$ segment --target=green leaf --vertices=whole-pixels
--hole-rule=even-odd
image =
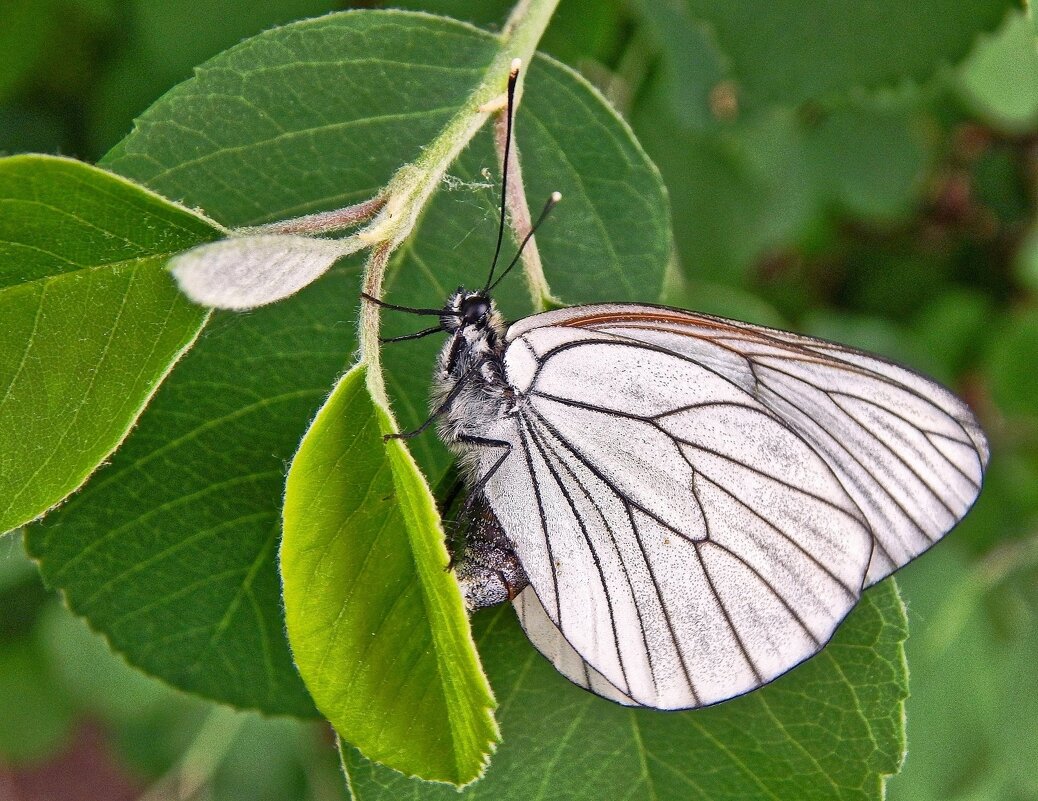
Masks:
[[[738,101],[733,83],[720,84],[729,77],[728,63],[718,48],[710,27],[700,19],[693,17],[687,4],[679,2],[656,2],[652,0],[632,0],[630,4],[632,12],[641,23],[647,36],[660,54],[660,73],[656,89],[664,98],[670,112],[682,127],[688,129],[707,129],[719,123],[717,104],[711,94],[720,86],[729,91],[736,105],[729,110],[731,114],[736,114]]]
[[[1038,25],[1029,8],[1011,13],[996,34],[981,41],[959,71],[959,90],[964,100],[976,113],[1001,130],[1011,134],[1022,134],[1035,130],[1038,122]]]
[[[992,337],[985,357],[986,367],[985,373],[990,377],[992,397],[1004,414],[1038,417],[1038,372],[1033,368],[1038,362],[1038,311],[1024,310],[999,322],[997,335]]]
[[[41,761],[64,745],[69,736],[72,724],[73,710],[61,687],[55,682],[42,649],[31,639],[20,639],[6,644],[0,650],[0,761],[10,763]]]
[[[874,102],[849,104],[828,111],[817,124],[804,126],[805,160],[812,174],[821,210],[836,209],[859,218],[883,222],[907,216],[914,208],[928,159],[922,135],[918,111],[911,102]]]
[[[679,185],[673,195],[676,241],[687,274],[697,280],[735,282],[752,262],[766,252],[790,242],[807,230],[819,207],[814,195],[815,185],[809,165],[804,163],[803,131],[797,117],[784,109],[752,116],[736,124],[716,129],[695,130],[682,127],[665,104],[665,97],[650,98],[636,113],[634,124],[648,152],[664,172],[683,176],[684,186]]]
[[[215,313],[206,331],[156,395],[132,435],[86,488],[28,533],[27,544],[48,583],[61,588],[71,609],[89,619],[132,664],[181,688],[241,706],[257,707],[272,713],[314,715],[313,706],[292,663],[284,633],[276,557],[285,469],[312,417],[356,345],[352,314],[341,299],[356,296],[357,270],[336,268],[322,281],[289,300],[247,315]]]
[[[44,156],[17,156],[0,161],[0,316],[3,321],[0,359],[0,533],[41,515],[77,488],[120,443],[170,368],[195,339],[207,314],[181,297],[163,267],[170,254],[217,236],[215,229],[200,216],[178,207],[118,177],[74,161]]]
[[[28,76],[37,64],[45,58],[47,41],[53,36],[60,19],[58,3],[53,0],[7,0],[0,8],[0,52],[4,53],[3,65],[0,69],[0,102],[5,102]]]
[[[918,311],[913,326],[916,336],[929,358],[927,363],[933,367],[932,374],[949,384],[958,376],[964,374],[975,361],[991,328],[993,314],[992,301],[988,296],[976,290],[950,288],[931,299],[929,303]]]
[[[91,86],[90,146],[99,156],[121,139],[133,126],[134,119],[159,96],[192,72],[193,67],[249,37],[274,26],[336,10],[344,4],[335,0],[257,0],[244,4],[235,0],[176,0],[172,2],[156,3],[149,0],[118,0],[118,23],[111,30],[118,33],[121,46],[108,53],[96,84]]]
[[[920,100],[909,93],[905,98],[848,102],[807,117],[779,107],[747,114],[729,123],[688,127],[672,110],[673,102],[657,90],[634,111],[634,127],[651,156],[670,177],[677,244],[688,275],[700,280],[738,282],[750,265],[772,251],[808,243],[845,216],[882,224],[908,217],[921,192],[924,172],[931,158],[921,135]],[[686,87],[685,106],[701,103],[694,87]]]
[[[1038,649],[1037,607],[1034,586],[1038,554],[1031,526],[1027,541],[994,550],[984,561],[969,563],[962,550],[949,544],[905,572],[902,585],[913,629],[924,629],[908,639],[907,650],[912,668],[912,692],[906,706],[910,747],[902,772],[889,782],[889,801],[994,801],[1035,798],[1038,793],[1038,776],[1033,768],[1038,757],[1038,740],[1034,735],[1034,722],[1038,714],[1038,696],[1027,691],[1034,677],[1034,656]]]
[[[480,776],[499,733],[490,711],[495,701],[480,667],[456,583],[445,567],[449,559],[431,493],[400,440],[381,441],[390,421],[366,393],[364,365],[358,365],[343,377],[309,429],[292,464],[286,488],[283,537],[280,555],[288,633],[296,663],[319,709],[332,723],[341,736],[371,758],[408,775],[462,785]]]
[[[711,708],[679,713],[627,709],[598,698],[565,681],[528,643],[509,608],[484,611],[475,620],[475,630],[484,664],[500,700],[498,715],[504,739],[485,777],[462,794],[463,798],[486,799],[549,797],[555,799],[618,798],[632,799],[795,799],[881,799],[884,777],[897,771],[904,752],[902,706],[908,690],[902,649],[906,633],[905,615],[894,582],[888,581],[866,592],[859,606],[820,655],[763,689]],[[409,781],[362,759],[348,746],[342,751],[355,801],[456,798],[456,793]]]
[[[81,709],[111,725],[145,716],[152,710],[169,702],[174,693],[169,687],[141,673],[113,654],[101,637],[90,631],[83,620],[75,617],[54,597],[40,615],[34,635],[47,653],[49,665],[62,687],[63,694]]]
[[[1030,224],[1020,243],[1015,259],[1015,269],[1020,283],[1032,291],[1038,291],[1038,219]]]
[[[313,705],[292,663],[285,635],[275,560],[285,470],[308,424],[355,351],[356,301],[361,287],[355,261],[282,303],[243,315],[215,313],[203,336],[161,388],[129,438],[96,479],[27,536],[45,578],[132,663],[189,692],[274,713],[313,715]],[[467,98],[496,53],[496,38],[459,23],[401,12],[351,12],[271,30],[215,58],[145,113],[134,132],[106,160],[106,166],[201,209],[230,226],[257,224],[366,200],[427,145]],[[663,183],[626,126],[583,79],[555,62],[539,58],[530,66],[516,132],[531,206],[557,188],[566,196],[537,240],[550,283],[569,302],[608,298],[656,300],[671,247]],[[484,282],[496,232],[497,166],[488,129],[462,154],[388,276],[392,299],[438,305],[457,284]],[[436,343],[426,341],[389,348],[391,396],[401,419],[424,420]],[[500,287],[499,298],[510,315],[531,308],[518,271]],[[447,463],[445,451],[430,431],[415,444],[424,470]],[[415,324],[404,315],[386,315],[387,334]]]
[[[907,81],[925,82],[945,64],[957,62],[967,54],[978,34],[994,29],[1017,3],[1012,0],[963,0],[953,3],[931,0],[908,3],[897,0],[875,0],[869,3],[787,0],[765,3],[731,3],[724,0],[686,0],[692,15],[706,20],[713,27],[718,45],[730,61],[732,74],[748,104],[799,103],[862,87],[894,86]]]
[[[15,590],[39,577],[34,564],[25,556],[22,533],[17,531],[0,541],[0,594],[5,594],[9,591]]]

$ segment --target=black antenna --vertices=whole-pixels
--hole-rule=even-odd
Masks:
[[[483,291],[488,291],[492,281],[502,246],[505,223],[505,215],[508,179],[508,169],[512,136],[512,132],[514,108],[514,96],[521,62],[519,58],[512,60],[509,76],[507,90],[506,123],[506,134],[502,172],[502,183],[499,228],[495,252],[488,278]]]
[[[555,191],[550,196],[537,220],[522,241],[515,255],[508,266],[493,284],[488,288],[484,289],[484,292],[492,291],[508,274],[518,262],[525,247],[536,231],[546,219],[548,215],[562,198],[561,192]]]
[[[361,297],[365,300],[381,308],[404,312],[417,315],[458,317],[462,316],[461,311],[457,312],[446,309],[432,309],[403,306],[386,302],[379,299],[365,292],[361,292]]]

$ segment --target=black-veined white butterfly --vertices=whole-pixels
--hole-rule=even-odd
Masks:
[[[439,316],[439,325],[402,339],[443,331],[449,335],[437,363],[433,409],[442,440],[457,454],[468,485],[467,515],[472,522],[456,572],[470,609],[511,600],[531,641],[563,674],[582,687],[623,704],[675,709],[713,704],[762,686],[819,651],[865,590],[930,547],[963,517],[977,497],[989,454],[985,437],[967,404],[927,377],[867,353],[818,339],[671,308],[629,304],[581,306],[533,315],[506,327],[492,303],[493,269],[483,290],[454,292],[443,309],[410,309],[368,299],[394,309]],[[516,67],[509,83],[506,184]]]

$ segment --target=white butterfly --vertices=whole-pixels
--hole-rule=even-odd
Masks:
[[[537,314],[505,329],[486,293],[460,290],[447,303],[441,323],[452,336],[442,351],[437,379],[441,438],[458,453],[469,480],[478,520],[457,571],[470,608],[513,599],[521,622],[535,646],[575,683],[620,703],[670,709],[704,706],[739,695],[770,681],[820,650],[866,588],[928,549],[965,515],[979,492],[989,447],[969,407],[935,382],[880,358],[822,340],[670,308],[621,304],[584,306]]]
[[[970,408],[936,382],[875,356],[819,339],[665,307],[619,304],[582,306],[533,315],[506,328],[489,294],[515,264],[518,255],[494,283],[492,274],[481,291],[455,291],[442,310],[393,308],[440,316],[438,325],[401,340],[440,331],[448,333],[435,376],[433,413],[427,423],[438,419],[440,437],[457,455],[469,489],[465,510],[473,521],[455,571],[470,610],[511,600],[533,645],[573,682],[618,703],[678,710],[717,703],[762,686],[819,651],[867,588],[929,548],[966,514],[978,495],[990,451]],[[510,78],[501,223],[494,263],[500,250],[516,66]],[[560,197],[555,194],[534,229]]]
[[[990,451],[970,408],[941,385],[878,357],[818,339],[675,309],[623,304],[584,306],[538,314],[506,327],[491,301],[494,267],[483,290],[454,292],[443,309],[409,309],[364,296],[383,307],[437,316],[439,324],[399,340],[445,331],[449,336],[439,358],[433,416],[410,437],[437,420],[441,437],[458,456],[469,490],[465,509],[473,523],[455,570],[470,609],[512,600],[532,643],[575,683],[618,703],[673,709],[710,705],[762,686],[819,651],[865,590],[931,546],[963,517],[977,497]],[[210,305],[238,308],[277,300],[328,268],[343,247],[296,237],[287,263],[281,238],[256,238],[202,247],[183,256],[173,270],[191,298]],[[519,65],[514,61],[509,81],[502,206],[495,265],[502,241],[514,94]],[[253,250],[267,260],[248,269],[226,270]]]

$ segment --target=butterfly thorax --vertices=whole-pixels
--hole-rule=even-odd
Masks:
[[[492,300],[483,292],[474,292],[459,288],[446,302],[440,325],[450,335],[440,352],[433,390],[433,410],[443,409],[438,428],[440,437],[458,458],[458,465],[470,488],[479,484],[479,456],[490,447],[503,445],[487,436],[499,420],[514,413],[517,399],[516,391],[507,382],[504,369],[505,325]],[[480,488],[466,502],[469,509],[463,546],[454,563],[456,573],[468,609],[475,609],[498,604],[512,599],[528,585],[528,579],[508,539]]]
[[[432,409],[439,408],[453,391],[457,393],[441,421],[440,436],[448,446],[455,446],[461,434],[485,429],[492,420],[509,410],[515,395],[505,380],[503,363],[505,324],[492,299],[483,292],[460,288],[448,298],[441,321],[442,328],[450,335],[440,352],[433,388]]]

